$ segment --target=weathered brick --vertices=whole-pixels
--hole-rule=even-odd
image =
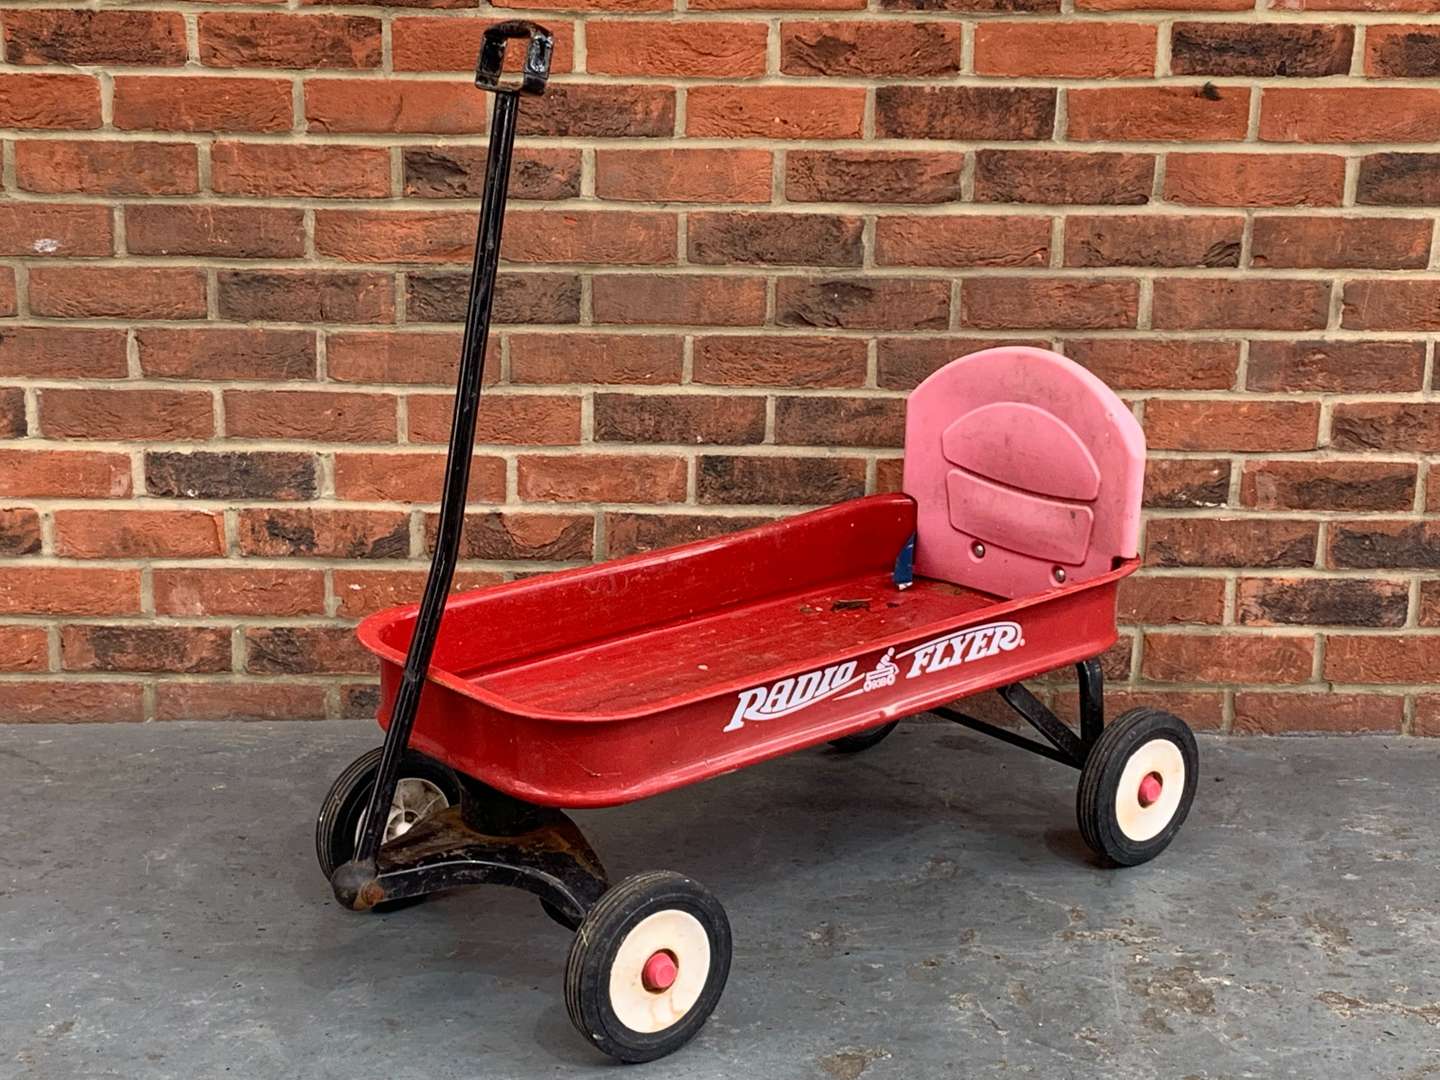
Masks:
[[[524,272],[520,273],[502,273],[497,277],[493,314],[494,324],[569,324],[579,322],[581,288],[578,275],[565,273]],[[469,281],[468,274],[412,271],[406,274],[406,316],[409,323],[460,323],[464,321]]]
[[[817,151],[791,150],[785,154],[785,195],[789,201],[798,201],[931,204],[955,201],[960,198],[964,156],[957,153],[934,152],[825,150]],[[763,195],[768,197],[768,168]]]
[[[426,584],[427,572],[419,570],[345,570],[334,571],[334,588],[338,603],[337,613],[341,618],[357,619],[400,604],[413,603],[420,599]],[[452,582],[452,593],[501,583],[503,575],[497,572],[462,570],[456,573]]]
[[[393,383],[443,385],[454,385],[462,341],[461,334],[452,331],[426,333],[361,331],[330,333],[326,339],[327,375],[332,381],[348,383]],[[486,350],[487,360],[498,360],[498,343],[493,338]],[[486,382],[495,382],[498,363],[491,363]]]
[[[1401,521],[1334,522],[1330,525],[1327,547],[1329,566],[1348,569],[1440,569],[1440,523],[1429,521]]]
[[[327,686],[323,683],[232,681],[185,682],[159,679],[155,688],[155,718],[160,721],[179,720],[237,721],[242,720],[301,720],[322,719],[326,714]]]
[[[369,674],[377,668],[377,662],[357,641],[352,630],[346,627],[314,626],[254,627],[245,630],[246,672],[265,674]]]
[[[444,453],[340,452],[333,456],[333,480],[337,499],[358,501],[417,502],[437,501],[442,490],[445,460]],[[506,465],[502,458],[472,454],[468,496],[471,502],[503,502],[505,497]]]
[[[1255,578],[1241,580],[1237,586],[1237,618],[1242,624],[1266,626],[1286,625],[1305,626],[1311,625],[1396,627],[1404,625],[1407,616],[1409,587],[1405,581],[1346,578]]]
[[[712,138],[844,139],[861,137],[866,92],[861,88],[838,87],[781,86],[769,87],[698,86],[688,91],[686,133],[693,137]]]
[[[235,438],[283,439],[301,441],[392,442],[396,435],[396,398],[381,394],[275,390],[228,390],[223,393],[226,435]]]
[[[411,147],[404,150],[404,194],[423,198],[466,199],[482,197],[488,150],[480,147]],[[521,147],[516,150],[510,178],[509,198],[520,200],[556,200],[580,196],[581,156],[579,150]]]
[[[409,556],[409,515],[399,511],[325,510],[309,508],[264,508],[239,511],[237,537],[241,555],[273,557],[321,557],[351,559],[401,559]]]
[[[1427,218],[1387,218],[1277,217],[1263,216],[1255,219],[1252,243],[1252,264],[1258,267],[1424,269],[1429,262],[1433,221]]]
[[[1433,206],[1440,205],[1440,153],[1377,153],[1364,156],[1360,162],[1356,199],[1359,204]]]
[[[325,608],[324,573],[317,569],[280,569],[268,567],[207,567],[203,569],[175,568],[157,568],[152,571],[155,607],[158,614],[188,617],[239,615],[299,616],[324,614]]]
[[[7,62],[14,64],[28,64],[172,66],[183,64],[186,58],[185,23],[179,12],[116,10],[41,10],[20,8],[5,12],[5,38]]]
[[[1316,553],[1319,530],[1315,522],[1296,519],[1258,518],[1151,517],[1146,530],[1146,563],[1157,566],[1193,566],[1227,568],[1268,568],[1313,566]]]
[[[969,267],[1049,266],[1051,219],[1041,216],[895,216],[877,217],[875,236],[875,258],[878,265]]]
[[[928,86],[886,85],[875,90],[875,128],[877,137],[886,138],[1006,141],[1030,141],[1050,138],[1054,125],[1057,93],[1052,89],[979,86]]]
[[[863,257],[862,218],[824,214],[695,212],[689,215],[687,229],[690,261],[699,264],[751,264],[841,266],[860,266]]]
[[[385,148],[321,144],[315,145],[264,144],[218,141],[211,148],[211,184],[216,193],[236,195],[265,196],[360,198],[383,197],[390,195],[390,154]]]
[[[1225,607],[1225,583],[1223,579],[1168,576],[1139,575],[1124,579],[1120,585],[1116,616],[1124,623],[1150,625],[1203,624],[1218,624],[1222,621]]]
[[[28,427],[25,409],[25,391],[19,387],[0,388],[0,438],[6,439],[23,437],[27,432]]]
[[[593,555],[594,523],[592,514],[532,512],[491,512],[467,514],[462,535],[461,552],[463,558],[503,561],[554,561],[567,562],[590,559]],[[432,547],[438,520],[436,515],[427,515],[426,525],[427,551]]]
[[[958,23],[885,21],[802,22],[789,20],[781,24],[781,71],[786,75],[859,77],[872,76],[900,76],[911,78],[952,75],[961,71],[961,27]]]
[[[1190,339],[1162,340],[1070,339],[1063,342],[1063,352],[1094,373],[1115,390],[1139,390],[1172,389],[1183,390],[1228,389],[1234,385],[1239,359],[1239,343]]]
[[[27,508],[0,508],[0,555],[6,558],[40,554],[43,546],[41,522],[38,512]]]
[[[1380,392],[1419,391],[1424,370],[1424,347],[1422,342],[1304,340],[1300,341],[1251,341],[1247,370],[1248,389],[1261,391]]]
[[[705,455],[698,460],[697,489],[700,504],[820,505],[857,497],[865,491],[865,464],[857,458],[816,457],[735,456]]]
[[[1242,692],[1235,695],[1234,731],[1239,734],[1275,735],[1301,733],[1399,732],[1403,717],[1404,699],[1397,695],[1334,693],[1272,693]]]
[[[139,722],[144,719],[144,688],[136,683],[112,681],[78,680],[71,678],[60,681],[21,680],[7,681],[5,698],[0,705],[0,721],[24,723]]]
[[[388,273],[296,270],[221,270],[217,276],[217,302],[221,317],[241,321],[272,321],[359,324],[391,323],[395,316],[394,278]]]
[[[767,27],[762,22],[745,22],[668,20],[664,21],[592,19],[586,23],[586,70],[598,74],[640,76],[676,76],[711,79],[756,76],[765,72]]]
[[[0,498],[122,498],[132,493],[130,460],[126,454],[107,452],[75,451],[49,449],[43,455],[21,449],[0,449]]]
[[[478,411],[478,441],[493,445],[571,445],[580,441],[580,399],[574,395],[505,393],[484,395]],[[453,409],[453,395],[440,396],[413,395],[408,399],[409,441],[420,443],[442,443],[448,440]]]
[[[291,82],[287,79],[226,77],[198,78],[191,76],[165,77],[147,76],[117,76],[114,80],[114,124],[118,129],[166,131],[228,132],[235,131],[274,132],[289,131],[292,126]]]
[[[312,454],[277,452],[151,452],[143,455],[147,492],[152,495],[171,498],[300,500],[314,498],[317,493],[316,462]]]
[[[46,326],[42,327],[0,327],[0,375],[9,377],[68,379],[121,378],[127,374],[126,336],[123,330],[103,329],[85,329]]]
[[[1066,266],[1234,267],[1239,265],[1244,219],[1239,217],[1210,215],[1200,216],[1144,215],[1071,215],[1065,219],[1065,262]]]
[[[52,74],[18,74],[0,73],[0,127],[24,129],[93,129],[101,127],[101,109],[99,80],[93,76]]]
[[[126,246],[133,255],[208,256],[235,258],[297,258],[305,254],[304,212],[298,209],[236,207],[231,206],[179,206],[153,204],[125,207]]]
[[[108,256],[114,251],[111,215],[106,207],[95,205],[77,205],[46,203],[16,203],[0,204],[0,256],[47,257]]]
[[[230,669],[230,633],[226,628],[107,625],[77,625],[62,627],[61,658],[63,670],[71,671],[201,673],[225,671]]]
[[[674,134],[676,122],[675,90],[670,87],[652,85],[630,86],[607,84],[561,84],[549,84],[544,95],[527,102],[517,121],[517,132],[523,136],[545,136],[563,138],[623,138],[668,136]]]
[[[90,616],[136,614],[140,609],[140,571],[132,569],[124,570],[69,566],[19,566],[0,567],[0,614]]]
[[[823,279],[788,277],[778,281],[776,295],[776,318],[781,325],[827,328],[908,330],[946,328],[949,318],[949,283],[936,280],[908,280],[884,278],[847,278]]]
[[[593,310],[596,323],[687,325],[757,325],[763,320],[765,309],[765,281],[757,277],[682,275],[664,275],[647,273],[642,275],[596,275],[593,281]]]
[[[148,377],[211,380],[263,381],[313,379],[316,373],[316,342],[314,331],[237,328],[175,329],[144,327],[135,332],[141,371]]]
[[[695,337],[693,345],[693,380],[698,383],[733,386],[824,387],[852,387],[864,384],[867,352],[864,342],[855,338],[779,336],[717,335]]]
[[[1152,456],[1147,460],[1145,474],[1144,505],[1148,508],[1183,509],[1224,507],[1228,500],[1231,464],[1225,459],[1160,458]]]
[[[644,150],[602,148],[595,152],[595,193],[599,198],[616,201],[720,202],[763,203],[769,201],[772,187],[772,153],[768,150],[747,150],[684,148]]]
[[[1032,22],[980,22],[975,30],[974,61],[976,74],[1012,77],[1109,78],[1144,77],[1153,75],[1156,69],[1157,30],[1154,25],[1082,21]]]
[[[740,397],[690,394],[665,396],[603,393],[594,398],[594,437],[597,442],[700,444],[741,444],[761,442],[765,438],[766,406],[764,397]]]
[[[1276,633],[1239,635],[1197,634],[1178,632],[1149,632],[1143,636],[1142,673],[1145,678],[1163,682],[1188,683],[1224,683],[1237,682],[1296,683],[1309,681],[1315,646],[1313,637]]]
[[[677,502],[684,499],[686,484],[686,462],[683,458],[640,455],[622,455],[587,454],[560,457],[523,455],[517,459],[517,486],[520,499],[533,502],[628,502],[650,503]]]
[[[196,193],[199,187],[197,146],[185,143],[117,142],[47,139],[15,142],[16,179],[20,189],[45,194],[74,193],[113,195],[167,195]]]
[[[119,318],[200,319],[206,316],[206,279],[203,270],[184,268],[122,268],[100,265],[34,268],[30,273],[30,307],[33,314],[62,318]]]
[[[991,329],[1051,328],[1078,329],[1122,328],[1135,326],[1138,312],[1139,285],[1133,281],[1111,279],[980,277],[965,280],[961,290],[961,322],[963,326]]]
[[[1332,417],[1332,445],[1339,449],[1366,451],[1434,452],[1440,449],[1440,404],[1383,402],[1341,402],[1336,404]]]
[[[45,671],[49,670],[48,635],[43,627],[27,626],[0,626],[0,672]]]
[[[613,512],[605,514],[606,555],[612,558],[649,551],[724,535],[770,521],[767,517],[688,513],[633,513]]]
[[[1208,75],[1228,77],[1319,77],[1348,74],[1354,39],[1353,27],[1342,25],[1235,22],[1179,22],[1173,27],[1171,41],[1171,68],[1176,75]]]
[[[1327,636],[1323,677],[1327,680],[1340,683],[1392,683],[1429,684],[1440,660],[1440,635],[1415,635],[1371,634],[1367,635],[1333,634]]]
[[[1019,345],[1042,348],[1050,347],[1050,341],[1019,338],[992,339],[976,336],[918,337],[881,337],[877,346],[877,378],[879,386],[888,389],[912,389],[934,372],[956,358],[999,345]]]
[[[254,67],[296,69],[323,68],[379,68],[382,59],[380,19],[345,15],[297,15],[266,12],[203,13],[197,18],[200,62],[210,67],[229,68]]]
[[[1259,135],[1262,140],[1274,142],[1343,143],[1394,142],[1434,142],[1440,139],[1440,90],[1390,87],[1349,87],[1343,88],[1267,89],[1262,98]]]
[[[1337,155],[1305,154],[1215,153],[1170,153],[1166,159],[1165,198],[1179,203],[1207,206],[1339,206],[1343,195],[1345,159]]]
[[[1251,90],[1232,86],[1218,87],[1208,82],[1202,86],[1172,86],[1078,89],[1067,92],[1068,117],[1067,136],[1074,141],[1114,140],[1119,141],[1230,141],[1245,138]]]
[[[1246,462],[1242,476],[1241,498],[1244,505],[1260,509],[1285,510],[1407,511],[1412,507],[1417,479],[1417,468],[1414,463],[1369,461],[1272,461]]]
[[[487,18],[445,16],[400,16],[391,21],[393,66],[396,71],[453,72],[473,72],[485,30],[498,20]],[[573,71],[574,31],[572,23],[547,17],[543,23],[552,34],[553,48],[550,63],[551,75]],[[519,71],[522,49],[513,48],[505,55],[505,71]]]
[[[1372,24],[1366,28],[1365,49],[1365,72],[1370,76],[1384,78],[1429,78],[1440,77],[1440,29],[1432,25]]]
[[[1348,282],[1344,287],[1342,324],[1346,329],[1413,331],[1440,331],[1440,279],[1370,280]]]
[[[903,398],[809,396],[803,397],[782,396],[775,400],[775,442],[782,444],[816,446],[903,447],[905,411]]]
[[[305,117],[310,131],[341,133],[397,132],[442,135],[468,135],[486,131],[487,113],[485,98],[463,83],[397,78],[361,82],[339,78],[312,78],[305,80],[304,101]]]
[[[1251,451],[1291,451],[1310,450],[1316,447],[1320,412],[1318,403],[1308,402],[1187,399],[1152,399],[1146,404],[1144,425],[1148,444],[1152,449]]]
[[[1011,202],[1060,205],[1133,205],[1149,202],[1155,165],[1153,156],[1144,154],[1056,151],[983,149],[976,152],[974,199],[978,202]]]
[[[214,433],[212,396],[208,392],[152,389],[136,390],[108,389],[45,389],[38,393],[40,428],[47,437],[59,439],[105,439],[161,441],[205,439]]]
[[[605,333],[583,334],[524,333],[509,335],[508,344],[511,381],[517,383],[538,383],[659,384],[680,382],[683,363],[683,341],[679,336],[666,335]]]
[[[1232,278],[1162,278],[1155,282],[1151,325],[1158,329],[1221,329],[1312,330],[1325,327],[1329,313],[1329,283],[1321,281]]]

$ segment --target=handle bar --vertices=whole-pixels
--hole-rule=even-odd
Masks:
[[[501,94],[526,93],[536,95],[542,94],[548,78],[553,50],[553,37],[547,29],[534,23],[522,20],[511,20],[491,26],[484,32],[482,47],[478,59],[475,82],[478,88]],[[500,80],[507,43],[514,39],[529,39],[519,85],[502,85]]]

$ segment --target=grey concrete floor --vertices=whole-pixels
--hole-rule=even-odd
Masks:
[[[1115,872],[1092,864],[1072,824],[1073,772],[949,726],[915,723],[858,758],[808,752],[624,809],[576,815],[617,877],[643,868],[678,868],[705,882],[725,901],[736,933],[735,969],[716,1015],[691,1047],[634,1075],[891,1080],[939,1077],[1271,1078],[1440,1077],[1440,839],[1436,835],[1440,745],[1382,739],[1206,740],[1197,808],[1175,846],[1150,866]],[[559,986],[568,939],[527,895],[496,889],[455,893],[389,916],[355,915],[336,906],[311,854],[312,815],[334,774],[379,737],[369,724],[323,723],[6,728],[0,740],[0,1076],[59,1078],[421,1078],[621,1075],[570,1029]]]

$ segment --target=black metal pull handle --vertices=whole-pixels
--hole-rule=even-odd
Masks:
[[[551,33],[540,25],[522,20],[511,20],[489,27],[484,33],[475,79],[477,87],[496,93],[524,93],[537,95],[542,94],[548,78],[553,50],[553,38]],[[528,39],[520,85],[502,85],[500,81],[507,43],[515,39]]]

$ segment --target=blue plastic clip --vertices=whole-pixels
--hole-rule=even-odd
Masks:
[[[912,586],[914,577],[914,557],[916,541],[916,534],[912,533],[896,557],[892,578],[896,588],[902,590]]]

